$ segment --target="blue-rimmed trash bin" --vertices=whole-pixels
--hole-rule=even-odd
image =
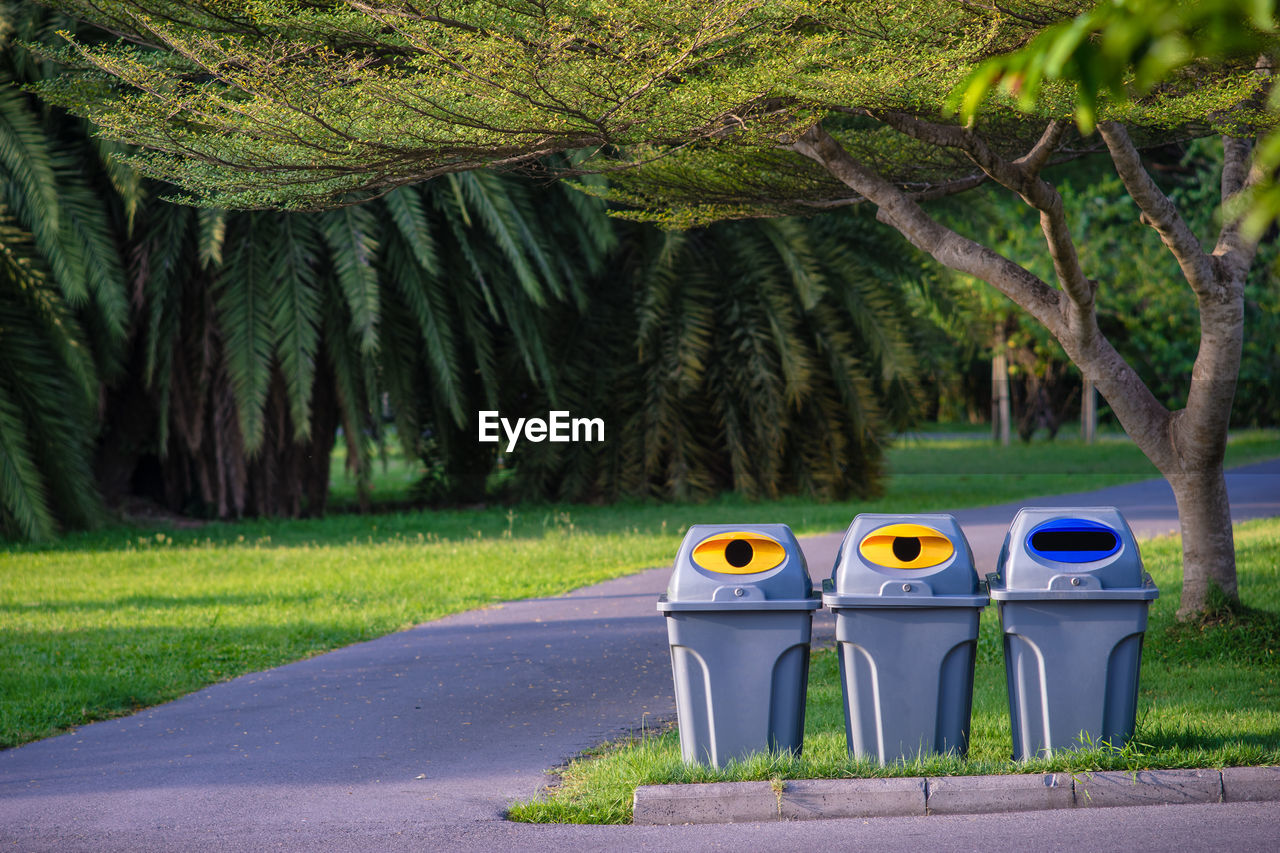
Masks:
[[[658,601],[658,610],[665,614],[671,654],[682,756],[685,761],[707,763],[718,767],[756,752],[771,751],[801,752],[813,613],[822,603],[815,594],[801,549],[788,525],[693,525],[681,545],[667,591]]]
[[[973,679],[980,614],[989,602],[974,567],[971,549],[954,517],[943,514],[900,515],[862,514],[854,519],[844,538],[831,578],[823,582],[823,602],[834,611],[849,752],[857,758],[872,758],[881,764],[931,753],[967,753],[971,715]]]
[[[996,601],[1002,627],[1015,760],[1027,759],[1065,748],[1106,744],[1119,749],[1134,734],[1141,653],[1150,603],[1159,593],[1143,566],[1138,546],[1125,519],[1115,507],[1086,508],[1023,508],[1013,520],[1004,542],[996,574],[988,576],[991,597]]]

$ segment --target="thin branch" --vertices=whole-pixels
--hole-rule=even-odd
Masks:
[[[853,159],[821,126],[814,126],[793,145],[794,150],[820,163],[834,176],[879,206],[878,218],[897,229],[914,244],[945,265],[990,283],[1038,320],[1064,347],[1072,359],[1093,379],[1126,428],[1161,471],[1173,471],[1178,463],[1169,438],[1170,414],[1097,327],[1092,298],[1094,285],[1081,277],[1067,293],[1069,299],[1019,265],[935,222],[906,194]],[[1054,260],[1061,278],[1063,265],[1074,259],[1074,246],[1068,235],[1058,243],[1058,233],[1066,234],[1060,196],[1045,182],[1035,177],[1025,187],[1043,205],[1041,221],[1051,250],[1059,250]],[[1072,291],[1087,288],[1087,298],[1078,304]]]
[[[956,148],[963,151],[992,179],[1018,194],[1027,204],[1040,212],[1040,222],[1060,286],[1069,298],[1069,303],[1062,306],[1068,326],[1081,347],[1088,346],[1098,333],[1094,300],[1096,287],[1083,272],[1064,212],[1060,193],[1050,184],[1038,176],[1067,129],[1065,122],[1051,122],[1031,150],[1015,162],[1002,157],[980,136],[970,129],[930,122],[902,113],[882,112],[876,116],[902,133],[932,144]]]
[[[794,150],[822,165],[833,176],[878,206],[878,218],[897,229],[915,245],[949,268],[971,275],[989,283],[1027,310],[1057,336],[1065,331],[1060,311],[1060,298],[1056,290],[1022,267],[990,249],[947,228],[932,218],[906,193],[857,161],[819,125],[814,125],[791,146]]]
[[[1224,136],[1224,160],[1221,190],[1224,208],[1241,195],[1249,193],[1265,179],[1265,172],[1253,155],[1253,145],[1251,140]],[[1240,232],[1240,216],[1225,221],[1212,254],[1220,263],[1229,266],[1231,272],[1243,275],[1252,264],[1257,248],[1257,241],[1247,241]]]
[[[1198,239],[1181,216],[1173,202],[1160,190],[1142,164],[1140,155],[1123,126],[1114,122],[1101,122],[1098,127],[1124,185],[1142,212],[1141,220],[1156,230],[1166,246],[1176,259],[1184,275],[1195,293],[1202,297],[1210,295],[1214,288],[1216,279],[1212,260],[1204,252]]]
[[[1030,175],[1038,175],[1048,163],[1053,154],[1056,153],[1063,137],[1069,125],[1068,121],[1055,119],[1049,123],[1039,139],[1028,153],[1015,160],[1014,164]]]

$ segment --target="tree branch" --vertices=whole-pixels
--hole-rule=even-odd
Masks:
[[[1178,263],[1197,300],[1201,333],[1185,409],[1171,415],[1168,434],[1176,455],[1177,466],[1183,473],[1221,464],[1240,363],[1242,340],[1243,308],[1242,299],[1244,279],[1257,246],[1245,244],[1234,222],[1224,225],[1214,255],[1207,254],[1171,200],[1159,188],[1141,163],[1141,158],[1122,124],[1102,121],[1098,127],[1126,189],[1142,211],[1141,221],[1155,229]],[[1235,145],[1227,142],[1223,181],[1224,192],[1237,192],[1249,182],[1242,176],[1249,156],[1249,144]],[[1168,477],[1177,473],[1162,470]]]
[[[1215,277],[1212,260],[1204,252],[1198,239],[1181,216],[1173,202],[1160,190],[1142,164],[1140,155],[1123,126],[1114,122],[1100,122],[1098,129],[1109,150],[1117,171],[1128,192],[1141,210],[1141,221],[1155,229],[1165,245],[1174,256],[1193,290],[1200,298],[1213,292]]]
[[[1232,137],[1223,137],[1224,161],[1221,183],[1221,193],[1224,209],[1243,193],[1247,193],[1260,184],[1265,176],[1264,171],[1252,156],[1254,147],[1251,140]],[[1240,217],[1225,220],[1212,254],[1222,264],[1226,265],[1230,274],[1243,275],[1252,264],[1257,247],[1257,241],[1247,241],[1239,231]]]
[[[1257,241],[1246,239],[1239,229],[1239,218],[1225,220],[1213,252],[1208,258],[1215,273],[1214,287],[1206,296],[1197,291],[1201,338],[1193,368],[1186,408],[1175,417],[1172,431],[1173,439],[1187,467],[1220,465],[1224,454],[1232,404],[1238,380],[1243,340],[1243,294],[1245,281],[1257,251]],[[1247,193],[1263,179],[1264,173],[1252,157],[1253,147],[1250,140],[1224,136],[1224,162],[1221,189],[1224,209],[1242,193]]]
[[[1064,331],[1057,291],[1022,267],[984,246],[938,223],[904,192],[858,162],[818,123],[807,131],[790,147],[820,164],[833,176],[879,207],[877,218],[897,229],[915,245],[949,268],[974,276],[989,283],[1027,310],[1056,335]]]
[[[1065,133],[1067,122],[1058,120],[1050,122],[1038,141],[1027,154],[1015,161],[1004,159],[980,136],[970,129],[928,122],[903,113],[881,112],[876,117],[903,133],[926,142],[962,150],[992,179],[1018,194],[1027,204],[1040,212],[1040,222],[1054,265],[1056,277],[1070,301],[1062,306],[1064,320],[1082,347],[1088,345],[1098,334],[1095,307],[1095,286],[1083,272],[1064,212],[1060,195],[1052,185],[1040,178],[1039,174]]]
[[[1067,121],[1055,119],[1049,123],[1037,142],[1028,153],[1015,160],[1013,164],[1031,175],[1038,175],[1047,164],[1051,156],[1056,152],[1069,125]]]
[[[1074,362],[1097,383],[1098,389],[1110,403],[1125,428],[1161,471],[1176,471],[1178,463],[1169,434],[1170,412],[1155,398],[1140,377],[1096,328],[1093,310],[1093,283],[1083,281],[1090,294],[1085,306],[1063,299],[1059,292],[1021,266],[941,225],[925,213],[907,194],[855,160],[819,125],[813,126],[792,145],[793,150],[816,161],[838,179],[878,206],[878,219],[895,228],[918,247],[949,268],[975,276],[998,289],[1043,324],[1064,347]],[[1059,195],[1046,183],[1037,179],[1032,182],[1057,200],[1047,213],[1042,210],[1042,225],[1053,252],[1057,232],[1066,228]],[[1074,245],[1068,238],[1065,244],[1074,260]],[[1062,265],[1066,259],[1055,257],[1055,265]]]

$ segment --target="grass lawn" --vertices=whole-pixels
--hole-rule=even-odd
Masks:
[[[213,524],[181,530],[164,525],[117,527],[73,535],[43,546],[0,544],[0,747],[11,746],[175,698],[208,684],[386,634],[441,616],[513,598],[551,595],[671,560],[685,527],[699,521],[788,522],[800,534],[843,529],[857,512],[941,510],[1093,488],[1154,475],[1151,467],[1131,444],[1038,444],[1000,448],[980,440],[915,442],[890,451],[885,494],[878,499],[822,504],[800,498],[758,504],[731,495],[701,506],[631,502],[607,507],[543,506],[371,515],[334,515],[324,519]],[[1280,432],[1243,433],[1229,446],[1229,465],[1280,455]]]
[[[912,776],[1226,766],[1280,764],[1280,518],[1241,524],[1236,532],[1241,596],[1256,609],[1205,627],[1182,626],[1174,620],[1180,586],[1180,541],[1172,536],[1143,543],[1144,560],[1162,593],[1151,609],[1142,662],[1137,733],[1123,750],[1090,749],[1022,763],[1010,761],[1012,749],[999,626],[994,606],[984,611],[979,638],[969,759],[934,757],[885,767],[848,758],[838,666],[834,649],[814,650],[807,699],[804,753],[799,758],[764,755],[718,770],[682,763],[677,733],[673,730],[602,748],[596,755],[572,763],[547,799],[515,804],[509,812],[512,819],[539,822],[629,823],[634,789],[640,784],[877,776]]]

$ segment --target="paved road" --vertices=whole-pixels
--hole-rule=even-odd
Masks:
[[[658,568],[553,598],[516,602],[456,616],[214,687],[127,718],[87,726],[73,733],[0,753],[0,850],[147,851],[373,850],[606,849],[784,849],[857,840],[888,851],[929,846],[951,849],[1038,848],[1210,849],[1229,843],[1235,853],[1280,847],[1280,810],[1273,804],[1162,807],[1021,815],[699,827],[552,827],[509,824],[500,818],[507,802],[532,796],[545,784],[544,769],[612,737],[674,714],[665,630],[654,603],[670,572]],[[1117,504],[1141,537],[1176,528],[1171,495],[1161,480],[1031,503],[1043,505]],[[1280,515],[1280,460],[1233,471],[1228,477],[1236,519]],[[1007,506],[957,512],[983,571],[992,566],[1004,531],[1017,507]],[[805,540],[812,575],[823,577],[841,537],[834,535]],[[830,616],[818,620],[818,637],[831,641]]]

